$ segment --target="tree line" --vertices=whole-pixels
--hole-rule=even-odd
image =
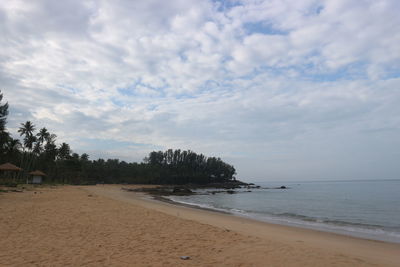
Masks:
[[[17,178],[19,182],[25,181],[30,171],[41,170],[47,174],[45,181],[51,183],[85,184],[106,183],[130,183],[153,184],[185,184],[189,183],[200,184],[223,182],[234,180],[236,172],[234,167],[215,157],[207,157],[189,150],[182,150],[152,151],[141,163],[133,162],[129,163],[118,159],[105,159],[90,160],[88,154],[84,153],[80,155],[73,152],[67,143],[56,144],[57,136],[44,127],[38,128],[30,121],[21,124],[18,130],[19,138],[15,138],[7,131],[6,127],[9,105],[2,103],[3,96],[0,90],[0,164],[9,162],[21,167],[24,171],[20,172]]]

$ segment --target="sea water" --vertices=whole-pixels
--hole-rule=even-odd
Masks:
[[[244,189],[236,189],[236,194],[218,193],[212,194],[208,192],[216,189],[206,189],[196,190],[197,194],[188,196],[171,196],[170,199],[174,201],[206,208],[217,210],[272,223],[315,229],[371,239],[400,243],[400,180],[373,180],[368,181],[343,181],[297,182],[275,182],[257,183],[262,187],[258,189]],[[280,187],[282,184],[289,189],[274,189],[274,187]]]

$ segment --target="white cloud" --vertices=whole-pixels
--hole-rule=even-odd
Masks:
[[[399,100],[400,20],[396,12],[400,7],[398,1],[318,1],[314,0],[294,1],[234,1],[228,4],[209,1],[69,1],[7,1],[0,4],[0,80],[3,92],[12,107],[8,127],[15,132],[20,122],[28,119],[57,133],[60,140],[70,142],[72,147],[79,152],[92,151],[95,155],[139,159],[153,148],[177,148],[190,149],[212,155],[220,155],[234,162],[241,177],[263,178],[265,173],[273,173],[282,178],[327,178],[333,167],[344,166],[341,156],[356,149],[360,158],[349,159],[356,167],[377,152],[387,161],[399,144],[393,136],[400,131],[399,109],[397,105]],[[127,145],[118,149],[111,149],[96,140],[145,144],[142,148]],[[360,175],[354,168],[348,168],[348,174]],[[368,150],[355,140],[363,140]],[[326,167],[314,170],[315,164]],[[292,170],[282,167],[294,165]]]

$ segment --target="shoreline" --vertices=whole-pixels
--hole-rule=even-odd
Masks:
[[[352,231],[344,229],[338,226],[315,222],[310,222],[310,224],[295,221],[291,219],[293,221],[287,221],[291,218],[282,217],[272,218],[268,218],[265,216],[253,216],[249,213],[241,214],[243,213],[237,213],[226,210],[203,207],[199,205],[188,203],[176,201],[164,196],[152,195],[150,192],[149,194],[152,198],[156,200],[174,205],[187,207],[195,209],[203,210],[220,213],[227,214],[237,217],[244,218],[257,221],[262,222],[269,224],[279,225],[322,232],[357,238],[373,241],[377,241],[396,244],[400,244],[400,240],[393,238],[385,236],[380,236],[374,233],[371,233]],[[368,228],[359,228],[365,230]]]
[[[133,190],[127,187],[122,187],[121,189],[127,192],[138,193],[143,193],[158,201],[180,206],[214,212],[222,213],[266,223],[285,226],[337,234],[352,237],[375,241],[387,242],[388,243],[400,244],[400,236],[380,228],[373,228],[377,225],[370,225],[354,224],[343,222],[337,224],[330,222],[314,220],[303,220],[296,218],[281,216],[277,216],[265,214],[259,214],[246,211],[242,211],[235,209],[224,209],[187,201],[183,201],[179,199],[179,194],[175,195],[171,194],[166,191],[166,194],[160,194],[166,189],[156,190],[140,190],[140,187]],[[279,187],[273,187],[273,189],[282,189]],[[178,200],[174,198],[178,196]]]
[[[365,257],[372,260],[384,260],[386,266],[397,266],[400,262],[400,244],[396,243],[351,236],[330,232],[271,223],[234,215],[230,213],[226,213],[210,209],[202,209],[188,205],[179,205],[153,199],[150,195],[143,193],[124,191],[117,186],[119,191],[111,194],[105,194],[110,197],[124,201],[128,201],[137,205],[181,218],[191,220],[210,225],[229,231],[234,231],[244,235],[287,243],[303,243],[314,248],[323,247],[333,252],[341,254],[346,254],[350,252],[355,256],[360,257]]]
[[[396,244],[350,237],[336,234],[267,223],[218,212],[162,202],[142,193],[121,191],[122,185],[100,185],[98,186],[61,186],[54,188],[39,188],[21,193],[0,193],[0,220],[0,262],[6,266],[200,266],[366,266],[398,266],[400,259],[400,245]],[[190,260],[182,260],[181,256],[189,256]]]
[[[173,205],[185,207],[190,208],[207,211],[220,213],[223,214],[227,214],[234,215],[234,214],[227,211],[217,210],[215,209],[198,206],[186,203],[178,202],[167,198],[163,196],[157,196],[149,194],[154,200],[166,203]]]
[[[298,223],[293,223],[277,222],[270,220],[249,216],[244,215],[220,209],[216,209],[210,208],[188,203],[176,201],[164,196],[154,195],[150,193],[143,193],[148,196],[152,198],[151,199],[176,206],[180,207],[178,206],[194,209],[229,215],[234,217],[247,219],[252,221],[286,227],[304,229],[315,231],[323,233],[328,233],[337,235],[347,237],[355,238],[364,240],[380,242],[392,244],[400,244],[400,241],[396,242],[396,241],[389,240],[376,238],[372,238],[367,234],[363,235],[356,232],[353,233],[349,231],[341,230],[332,230],[310,226],[305,225]]]

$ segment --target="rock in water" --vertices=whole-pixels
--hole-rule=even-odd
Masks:
[[[174,187],[172,193],[177,194],[175,193],[190,194],[194,193],[189,189],[184,187],[183,187]]]

